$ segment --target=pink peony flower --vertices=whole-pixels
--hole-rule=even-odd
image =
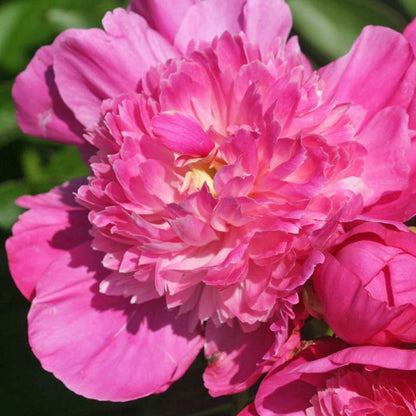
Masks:
[[[349,347],[336,339],[314,342],[308,346],[290,362],[272,369],[260,385],[255,402],[240,412],[239,416],[279,416],[300,415],[313,416],[370,415],[414,415],[416,411],[416,355],[411,351],[397,348],[368,346],[360,347]]]
[[[316,272],[313,279],[314,290],[321,306],[323,317],[337,335],[351,344],[397,345],[416,342],[416,281],[415,277],[416,263],[416,235],[409,231],[400,231],[393,227],[374,223],[365,223],[355,227],[341,238],[326,259],[324,263]]]
[[[298,294],[324,256],[317,248],[333,235],[343,232],[342,222],[362,218],[403,221],[416,213],[416,199],[410,187],[415,174],[411,107],[416,77],[415,57],[410,43],[400,34],[386,28],[366,27],[349,54],[315,73],[299,49],[296,38],[287,39],[291,24],[290,10],[283,0],[221,0],[164,2],[149,0],[132,2],[129,11],[117,9],[103,18],[104,29],[70,30],[60,35],[53,44],[40,49],[24,72],[17,79],[13,91],[19,122],[24,132],[80,146],[92,173],[84,182],[74,181],[41,196],[21,198],[20,203],[30,210],[21,217],[7,246],[11,271],[19,288],[32,302],[29,318],[29,342],[43,366],[79,394],[103,400],[127,400],[163,391],[184,373],[204,345],[209,364],[203,378],[212,395],[228,394],[246,389],[275,362],[284,362],[299,343],[299,328],[305,315]],[[25,259],[34,258],[34,267]]]

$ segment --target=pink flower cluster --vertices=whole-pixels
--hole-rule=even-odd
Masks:
[[[208,363],[203,379],[212,396],[242,392],[266,373],[255,401],[241,415],[297,415],[386,414],[415,415],[416,404],[416,355],[410,347],[416,342],[416,236],[402,224],[416,214],[416,24],[408,26],[404,35],[383,27],[366,27],[347,55],[315,72],[300,50],[296,37],[288,38],[291,27],[290,7],[282,0],[132,0],[128,10],[117,9],[103,17],[103,29],[66,30],[51,45],[40,48],[13,88],[19,124],[26,133],[77,146],[90,170],[89,178],[75,180],[42,195],[21,197],[17,202],[29,210],[20,217],[7,244],[11,272],[19,289],[32,303],[29,318],[29,343],[44,367],[80,395],[101,400],[125,401],[163,391],[183,375],[203,347]],[[325,320],[338,337],[320,340],[301,340],[300,329],[314,317]]]

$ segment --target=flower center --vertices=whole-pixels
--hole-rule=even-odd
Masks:
[[[213,182],[215,174],[218,172],[212,165],[208,165],[201,163],[196,163],[190,166],[190,170],[186,173],[182,187],[180,192],[193,192],[200,191],[205,184],[207,185],[211,193],[215,197],[217,197]]]

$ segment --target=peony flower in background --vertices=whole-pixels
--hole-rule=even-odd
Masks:
[[[132,2],[128,11],[119,8],[103,17],[103,29],[67,30],[50,45],[40,49],[13,88],[19,122],[24,132],[78,146],[90,170],[90,177],[70,182],[43,195],[20,198],[19,203],[30,210],[20,217],[7,244],[11,272],[21,292],[33,302],[29,315],[29,342],[43,366],[79,394],[96,399],[122,401],[164,391],[185,372],[203,346],[209,363],[203,378],[212,396],[234,393],[247,389],[265,372],[290,358],[300,345],[300,330],[306,315],[299,294],[326,252],[345,232],[343,224],[356,220],[402,222],[415,215],[414,101],[416,65],[412,46],[404,35],[382,27],[366,27],[348,55],[315,72],[299,48],[296,38],[287,39],[291,25],[290,10],[283,0],[179,1],[173,3],[149,0]],[[408,29],[406,37],[413,43],[412,30]]]
[[[325,262],[316,272],[313,279],[314,290],[322,309],[322,316],[336,334],[350,344],[397,345],[416,342],[415,326],[416,318],[415,274],[416,266],[416,235],[410,231],[399,231],[393,227],[374,223],[365,223],[352,228],[331,250],[331,254],[327,254]]]
[[[255,402],[246,407],[238,416],[281,416],[300,415],[311,416],[322,415],[335,416],[348,414],[394,415],[412,416],[416,412],[416,356],[412,351],[389,347],[366,346],[358,347],[349,347],[338,340],[331,339],[313,343],[307,347],[294,359],[283,367],[272,369],[260,385]]]

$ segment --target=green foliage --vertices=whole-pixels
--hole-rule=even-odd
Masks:
[[[107,10],[128,5],[128,0],[0,0],[0,237],[4,241],[10,233],[10,228],[22,210],[13,203],[19,195],[45,192],[69,179],[87,175],[87,170],[75,148],[43,141],[22,135],[14,118],[14,108],[11,98],[11,89],[15,76],[24,69],[36,50],[42,45],[51,43],[58,33],[70,27],[99,27],[101,18]],[[201,376],[204,366],[204,359],[199,359],[188,374],[163,395],[123,404],[96,402],[79,397],[69,391],[51,375],[43,371],[27,345],[26,324],[27,303],[17,291],[7,271],[5,252],[0,250],[0,290],[2,297],[0,304],[0,316],[4,339],[0,345],[2,381],[0,387],[0,398],[3,414],[26,415],[138,415],[142,416],[163,415],[179,416],[206,415],[227,416],[235,414],[250,398],[250,394],[229,398],[210,399],[202,386]],[[401,31],[416,13],[416,0],[287,0],[294,15],[294,34],[299,35],[303,50],[314,63],[322,64],[334,59],[346,52],[363,27],[368,24],[386,25]],[[311,321],[308,328],[315,332],[319,322]]]

